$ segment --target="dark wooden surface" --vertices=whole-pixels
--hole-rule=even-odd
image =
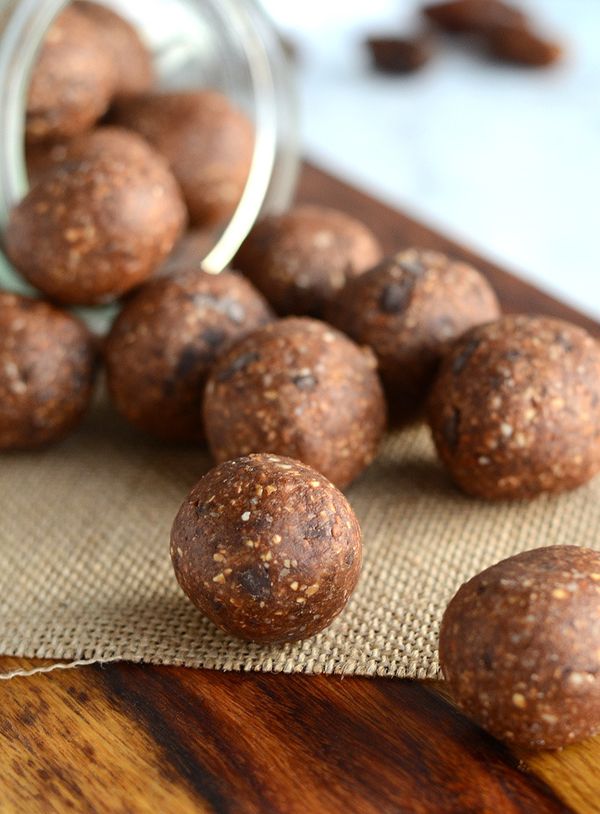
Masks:
[[[242,674],[117,663],[0,681],[0,812],[136,812],[217,812],[221,814],[319,814],[340,813],[482,814],[567,812],[600,813],[600,738],[555,753],[515,754],[488,736],[455,710],[440,684],[388,679],[262,674]],[[412,245],[437,248],[473,262],[489,276],[507,309],[548,313],[567,318],[599,334],[596,324],[436,233],[308,166],[302,177],[300,198],[334,205],[360,216],[378,232],[389,252]],[[35,665],[35,660],[0,658],[1,671]]]

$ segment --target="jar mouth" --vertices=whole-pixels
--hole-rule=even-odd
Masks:
[[[223,227],[214,245],[202,262],[203,268],[210,273],[218,273],[228,266],[256,220],[263,214],[281,211],[290,204],[295,188],[299,163],[297,138],[296,97],[292,70],[277,33],[256,0],[203,0],[196,7],[209,14],[223,41],[222,46],[230,49],[238,64],[235,80],[243,85],[242,94],[255,128],[255,140],[248,177],[236,210]],[[1,243],[11,210],[27,192],[28,184],[25,160],[25,111],[29,79],[39,48],[52,21],[67,4],[69,0],[6,0],[6,6],[0,13],[0,119],[3,123],[4,147],[0,151],[0,237]],[[145,0],[110,0],[104,4],[132,19],[134,10],[139,21],[152,10],[153,4]],[[28,294],[37,293],[5,262],[0,269],[0,286]],[[115,310],[115,305],[79,309],[88,322],[106,322],[106,315]],[[193,10],[195,0],[177,0],[182,6]],[[207,87],[199,77],[195,87]],[[225,92],[238,90],[217,88]]]

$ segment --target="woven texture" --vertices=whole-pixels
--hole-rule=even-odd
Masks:
[[[185,494],[210,464],[207,454],[193,450],[160,446],[132,434],[101,403],[78,433],[62,444],[43,452],[2,455],[0,466],[0,654],[66,660],[128,660],[223,669],[425,677],[438,677],[437,632],[446,603],[463,581],[490,564],[519,550],[556,543],[600,547],[600,479],[570,495],[522,504],[486,504],[463,496],[454,489],[436,460],[426,428],[416,427],[388,436],[377,462],[347,492],[363,527],[364,565],[359,585],[344,613],[323,633],[296,645],[264,647],[232,640],[203,618],[187,600],[176,583],[169,560],[169,525]]]

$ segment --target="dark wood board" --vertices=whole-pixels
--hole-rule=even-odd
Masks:
[[[600,813],[600,737],[559,752],[518,755],[492,739],[456,711],[440,683],[387,679],[220,672],[117,663],[18,678],[0,683],[0,812],[124,812],[251,814],[388,814],[499,814],[567,812]],[[569,319],[600,335],[600,326],[437,233],[308,165],[301,176],[300,199],[333,205],[357,215],[376,230],[389,253],[412,244],[437,248],[472,262],[490,277],[506,309],[547,313]],[[35,660],[0,658],[1,671],[36,665]]]

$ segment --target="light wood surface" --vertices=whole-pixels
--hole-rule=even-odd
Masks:
[[[251,814],[388,814],[483,814],[569,812],[600,813],[600,737],[555,753],[515,754],[477,728],[454,708],[442,684],[386,679],[231,673],[117,663],[0,681],[0,813],[37,814],[41,812],[186,813]],[[578,322],[599,335],[598,325],[425,227],[311,167],[305,167],[300,193],[302,200],[328,203],[358,215],[377,231],[389,252],[412,244],[437,248],[474,262],[490,277],[507,309],[549,313]],[[39,664],[32,659],[0,658],[0,671]]]

